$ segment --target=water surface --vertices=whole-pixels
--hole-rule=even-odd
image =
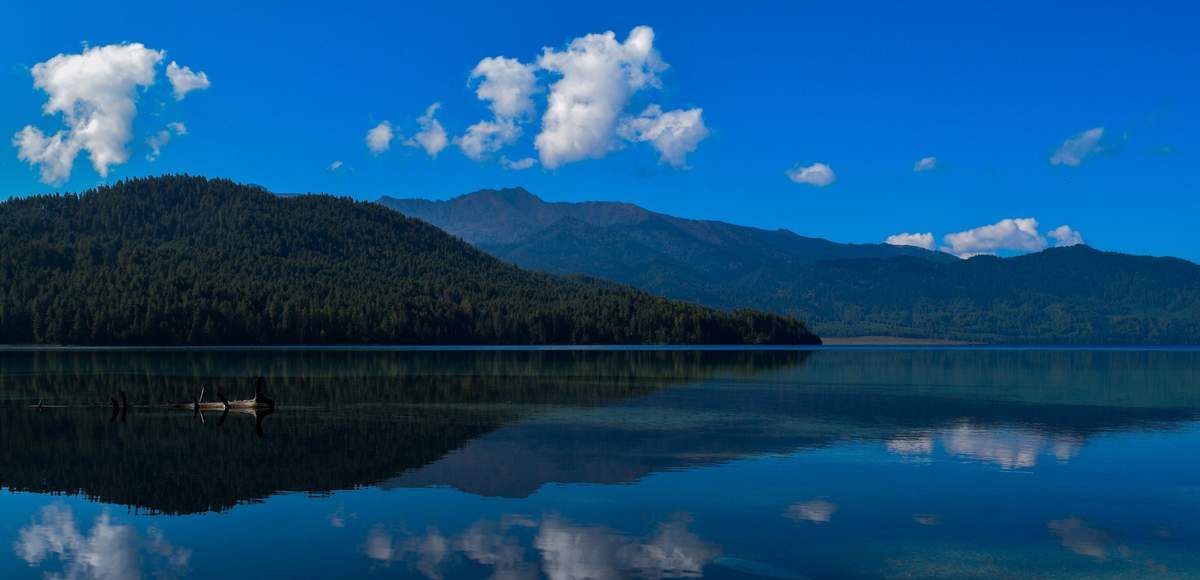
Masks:
[[[138,578],[389,577],[468,578],[725,578],[1200,577],[1200,352],[1113,350],[848,349],[804,351],[436,351],[6,351],[0,359],[0,578]],[[234,399],[247,396],[259,376],[280,406],[269,415],[193,413],[163,406],[219,391]],[[123,391],[133,407],[113,414],[108,401]]]

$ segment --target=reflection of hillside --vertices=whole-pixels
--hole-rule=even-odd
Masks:
[[[950,455],[1009,468],[1031,467],[1042,454],[1067,461],[1095,434],[1115,431],[1167,428],[1200,418],[1200,353],[891,351],[887,352],[816,352],[803,365],[746,380],[726,379],[696,383],[613,403],[608,407],[547,414],[500,428],[426,467],[404,473],[388,486],[450,485],[477,494],[523,497],[552,482],[622,483],[635,481],[653,472],[712,464],[742,457],[821,447],[844,441],[884,442],[897,454],[922,457],[934,454],[936,443]]]
[[[9,401],[0,405],[0,426],[6,443],[0,447],[0,484],[11,489],[85,494],[96,499],[170,513],[186,513],[223,508],[283,491],[323,492],[371,484],[433,462],[478,437],[519,419],[562,408],[596,406],[646,394],[671,383],[709,376],[740,376],[797,365],[807,356],[799,352],[723,353],[663,352],[223,352],[159,353],[100,352],[4,353],[0,390]],[[203,386],[239,395],[254,376],[266,376],[269,393],[280,402],[280,410],[264,420],[265,437],[257,438],[251,418],[234,415],[221,425],[211,413],[204,424],[186,413],[134,408],[125,422],[110,422],[107,409],[88,407],[34,410],[25,405],[38,400],[58,404],[91,403],[123,390],[135,404],[189,399]]]

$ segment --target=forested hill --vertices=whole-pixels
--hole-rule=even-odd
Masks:
[[[425,219],[499,257],[526,268],[558,274],[581,273],[625,283],[653,293],[722,308],[749,307],[800,317],[822,336],[886,335],[1010,343],[1200,344],[1200,266],[1184,260],[1123,255],[1080,246],[1003,259],[986,255],[964,261],[945,253],[879,244],[842,244],[783,231],[770,231],[710,221],[689,220],[651,212],[633,205],[601,202],[548,203],[520,188],[504,190],[485,190],[444,201],[381,199],[380,203],[410,216]]]
[[[722,312],[596,280],[532,273],[498,261],[432,226],[372,204],[325,196],[278,197],[258,187],[188,176],[171,176],[125,181],[78,195],[35,196],[0,202],[0,344],[167,345],[264,344],[418,344],[815,343],[819,340],[795,319],[747,311]]]

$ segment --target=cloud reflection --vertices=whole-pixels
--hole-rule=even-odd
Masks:
[[[824,499],[815,499],[797,503],[788,507],[785,514],[788,518],[798,521],[806,521],[820,524],[829,522],[837,508],[836,504]]]
[[[33,568],[53,559],[59,559],[64,566],[61,574],[46,574],[46,578],[63,578],[71,580],[98,579],[138,579],[142,576],[141,563],[143,554],[156,564],[153,575],[162,578],[174,577],[186,571],[191,555],[191,550],[173,547],[159,528],[148,528],[144,540],[129,524],[116,524],[107,513],[100,515],[86,534],[81,531],[70,508],[62,505],[50,505],[42,508],[30,524],[20,529],[13,548],[19,558]]]
[[[1078,554],[1090,557],[1098,561],[1106,561],[1112,551],[1125,559],[1129,559],[1131,553],[1128,547],[1117,542],[1115,538],[1105,531],[1090,526],[1080,518],[1073,517],[1064,519],[1050,521],[1047,525],[1050,532],[1060,539],[1063,546]]]
[[[659,525],[653,535],[647,538],[628,536],[601,526],[580,525],[560,516],[550,514],[539,521],[521,516],[505,516],[500,521],[479,521],[458,536],[447,537],[434,528],[421,535],[395,534],[380,524],[372,528],[364,545],[365,555],[381,563],[404,561],[428,578],[442,579],[446,565],[459,558],[492,568],[492,579],[536,579],[540,572],[552,580],[589,579],[615,579],[633,576],[652,579],[701,577],[705,566],[719,555],[719,549],[701,539],[689,530],[690,518],[681,515]]]
[[[899,435],[885,442],[888,452],[906,456],[919,457],[932,456],[938,444],[949,455],[997,465],[1003,469],[1022,469],[1035,467],[1043,453],[1050,453],[1060,462],[1065,462],[1076,456],[1083,445],[1082,438],[1072,435],[1048,436],[1034,429],[1020,428],[993,428],[974,425],[964,421],[950,428],[936,431],[908,433]]]

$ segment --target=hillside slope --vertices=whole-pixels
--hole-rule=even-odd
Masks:
[[[625,283],[654,293],[722,308],[749,307],[800,317],[822,336],[884,335],[1014,343],[1200,344],[1200,266],[1183,260],[1132,256],[1081,247],[1057,248],[1017,258],[978,257],[964,261],[943,253],[879,244],[844,244],[777,231],[671,217],[622,203],[547,203],[521,189],[481,191],[442,202],[385,198],[379,202],[410,216],[425,219],[499,257],[523,267],[560,274],[581,273]]]
[[[534,273],[501,262],[427,224],[371,204],[324,196],[277,197],[262,189],[222,180],[176,176],[126,181],[79,195],[39,196],[0,202],[0,344],[350,344],[813,343],[819,340],[794,319],[745,311],[728,313],[658,297],[607,282]]]
[[[918,248],[880,244],[844,244],[802,236],[786,230],[771,231],[714,221],[689,220],[652,212],[634,205],[609,202],[549,203],[520,188],[497,190],[484,190],[444,201],[383,197],[378,203],[409,216],[425,220],[502,259],[530,269],[559,274],[583,273],[627,284],[654,293],[725,308],[735,308],[760,302],[761,280],[779,270],[801,266],[819,260],[907,256],[939,261],[955,261],[948,255]]]

